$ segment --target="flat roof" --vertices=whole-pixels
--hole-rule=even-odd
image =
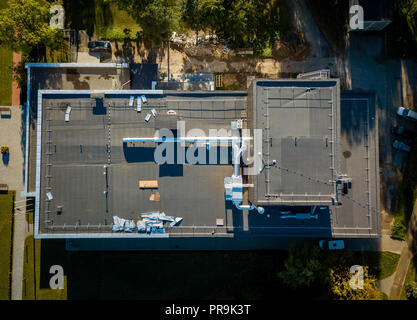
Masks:
[[[357,91],[342,91],[341,98],[341,112],[342,126],[340,144],[340,170],[352,179],[352,187],[346,195],[340,194],[339,200],[343,205],[332,207],[332,233],[334,237],[380,237],[380,188],[379,165],[379,149],[378,118],[375,92]]]
[[[256,80],[254,88],[246,92],[213,91],[195,92],[132,90],[112,90],[112,86],[101,90],[37,90],[58,88],[49,84],[48,73],[43,73],[45,81],[38,82],[31,92],[31,110],[35,125],[30,126],[30,152],[37,160],[29,163],[29,172],[35,172],[37,213],[35,217],[35,236],[39,238],[116,238],[149,237],[143,234],[111,233],[113,216],[137,220],[141,212],[162,211],[168,215],[185,218],[180,226],[166,229],[168,237],[238,237],[242,238],[291,237],[375,237],[379,235],[379,196],[377,115],[375,111],[375,97],[368,93],[345,92],[340,100],[339,80]],[[173,128],[173,120],[167,116],[167,110],[176,111],[175,120],[184,121],[186,130],[197,128],[208,134],[210,129],[230,129],[230,121],[243,118],[263,132],[263,156],[266,165],[277,159],[277,167],[270,166],[270,192],[290,192],[292,197],[268,198],[265,215],[240,211],[224,199],[224,178],[232,175],[233,169],[230,155],[229,162],[221,165],[158,165],[153,161],[154,143],[132,148],[121,142],[125,137],[153,137],[156,131],[162,127]],[[335,172],[348,174],[353,180],[353,186],[348,195],[339,195],[340,206],[332,206],[330,197],[336,193]],[[312,205],[321,204],[322,194],[326,200],[318,219],[304,220],[280,219],[280,210],[290,210],[294,213],[307,213]],[[160,202],[149,201],[152,191],[138,189],[138,180],[158,180]],[[267,184],[265,170],[253,179],[255,188],[248,189],[259,191],[260,201],[266,199]],[[141,114],[128,104],[130,96],[145,94],[149,103],[143,105]],[[147,123],[143,120],[153,107],[158,115]],[[90,98],[90,93],[106,93],[102,102]],[[72,106],[70,122],[64,122],[67,104]],[[48,202],[46,192],[51,192],[54,198]],[[107,182],[104,173],[104,165],[108,166]],[[217,226],[218,219],[223,220],[224,226]],[[302,201],[293,201],[298,193]],[[62,214],[58,214],[57,206],[62,206]]]
[[[138,113],[134,107],[129,107],[129,98],[133,91],[127,93],[107,91],[101,108],[83,92],[76,93],[52,90],[40,92],[42,101],[41,161],[39,217],[40,221],[39,233],[110,233],[114,215],[126,219],[138,219],[141,213],[156,211],[165,212],[168,216],[184,217],[182,226],[172,231],[180,234],[205,233],[210,234],[216,226],[216,219],[223,219],[226,225],[226,206],[223,188],[224,177],[232,175],[233,169],[231,162],[221,165],[159,165],[154,162],[154,147],[129,147],[121,141],[127,136],[153,137],[157,129],[155,125],[157,117],[171,110],[175,111],[179,119],[185,121],[186,130],[197,128],[208,131],[210,129],[229,129],[231,120],[241,117],[241,112],[246,110],[246,92],[196,92],[188,93],[166,92],[146,92],[148,103],[142,106],[142,112]],[[149,201],[153,190],[141,190],[138,186],[138,180],[158,180],[160,197],[160,202]],[[144,119],[153,107],[158,114],[147,123]],[[72,108],[69,123],[64,121],[65,110],[69,104]],[[52,201],[47,200],[46,192],[51,192],[53,197]],[[108,167],[107,182],[104,173],[104,164]],[[57,206],[62,206],[62,214],[58,214]],[[108,191],[107,197],[103,191]]]
[[[253,82],[253,129],[262,130],[262,149],[264,168],[260,174],[253,177],[254,182],[253,201],[259,205],[327,205],[332,204],[332,198],[336,196],[336,176],[338,160],[338,140],[340,136],[340,118],[339,114],[340,102],[340,92],[338,80],[266,80],[258,79]]]

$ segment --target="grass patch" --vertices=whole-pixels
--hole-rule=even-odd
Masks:
[[[355,265],[368,266],[369,268],[369,274],[375,276],[377,280],[381,280],[390,276],[395,272],[400,256],[401,255],[389,252],[374,252],[366,251],[362,252],[344,251],[334,252],[326,251],[323,260],[327,261],[328,267],[333,267],[338,265],[348,267]]]
[[[13,56],[13,52],[4,46],[0,46],[0,105],[6,106],[10,106],[12,102],[12,78]]]
[[[258,55],[258,57],[265,58],[273,57],[272,56],[272,48],[268,47],[264,48],[262,52]]]
[[[414,204],[417,199],[417,190],[405,183],[403,186],[400,196],[399,206],[395,214],[395,219],[392,228],[392,236],[396,238],[405,239],[407,232],[410,218],[413,212]]]
[[[406,238],[409,223],[417,197],[417,139],[414,139],[411,152],[404,170],[405,173],[403,179],[401,189],[399,202],[398,207],[395,214],[395,219],[392,228],[392,236],[397,238],[404,239]]]
[[[23,292],[22,294],[23,300],[67,300],[67,277],[64,275],[64,289],[53,290],[49,288],[49,269],[52,265],[61,263],[45,263],[41,256],[42,245],[41,240],[34,240],[33,236],[30,236],[25,239],[25,248],[23,282]],[[46,253],[49,257],[53,257],[57,251],[53,247],[48,247],[48,252]],[[56,256],[59,256],[61,252],[58,252]],[[57,250],[61,251],[61,247]]]
[[[5,106],[10,106],[12,103],[12,94],[13,64],[13,51],[8,48],[4,45],[1,45],[0,48],[0,105]],[[0,10],[7,7],[7,0],[0,0]]]
[[[409,266],[405,280],[404,285],[402,289],[401,296],[401,300],[407,300],[405,289],[407,285],[412,283],[413,282],[417,282],[417,255],[415,255],[411,261]]]
[[[10,300],[11,270],[12,241],[13,214],[13,210],[14,192],[10,192],[6,193],[0,193],[0,248],[1,246],[0,255],[0,300]]]
[[[70,52],[69,45],[68,41],[64,40],[62,48],[59,50],[54,50],[48,47],[46,49],[46,62],[51,63],[63,63],[70,62]]]
[[[101,39],[113,41],[121,41],[126,37],[124,31],[125,29],[129,29],[132,38],[136,38],[136,33],[142,30],[141,28],[129,14],[128,12],[118,9],[117,3],[109,3],[102,0],[68,0],[64,2],[67,25],[74,29],[85,30],[90,34],[97,33]]]
[[[34,217],[33,212],[28,212],[30,213],[26,213],[25,218],[26,218],[26,222],[29,224],[33,224],[34,222]]]
[[[99,34],[101,38],[106,39],[112,41],[120,41],[126,38],[125,30],[127,29],[129,32],[129,38],[133,39],[137,39],[137,33],[141,31],[142,29],[126,11],[118,9],[117,4],[111,3],[109,9],[112,15],[112,21],[113,22],[109,23],[105,20],[101,18],[101,14],[96,16],[100,18],[96,22],[96,28],[95,32]]]

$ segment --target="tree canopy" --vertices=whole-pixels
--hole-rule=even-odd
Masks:
[[[182,3],[181,17],[186,26],[196,31],[202,30],[214,32],[230,43],[232,47],[251,47],[256,51],[261,51],[266,45],[273,45],[273,43],[282,30],[282,26],[280,22],[279,0],[268,0],[270,1],[259,0],[183,0]]]
[[[60,31],[51,28],[49,24],[51,15],[49,12],[50,6],[46,1],[40,0],[9,0],[6,8],[0,11],[0,43],[15,51],[21,51],[25,53],[29,53],[33,49],[46,46],[53,48],[58,48],[60,41]]]
[[[120,8],[129,12],[143,29],[143,38],[158,44],[169,39],[170,35],[181,25],[196,32],[201,31],[216,33],[221,38],[229,42],[232,47],[251,47],[256,51],[261,51],[268,45],[272,45],[282,30],[280,6],[281,0],[177,0],[113,0]]]
[[[278,273],[278,277],[281,278],[286,285],[293,289],[304,286],[310,286],[315,280],[320,278],[320,273],[322,269],[322,266],[319,259],[320,251],[319,247],[315,246],[314,247],[307,243],[301,244],[303,245],[292,244],[289,249],[289,254],[284,263],[284,269]]]
[[[352,278],[353,274],[351,274],[349,268],[344,267],[332,268],[330,270],[330,285],[331,291],[334,296],[337,300],[381,300],[382,296],[381,292],[377,289],[375,284],[376,280],[373,276],[369,275],[367,265],[363,269],[363,289],[357,289],[351,288],[350,282]]]
[[[117,0],[116,3],[118,4],[119,8],[125,10],[131,14],[131,15],[142,28],[143,30],[141,35],[144,40],[151,41],[154,45],[159,46],[164,41],[168,40],[177,25],[178,18],[175,8],[175,4],[169,3],[172,1],[166,0]]]
[[[417,0],[399,0],[397,4],[400,7],[401,13],[404,17],[405,18],[409,28],[410,32],[412,35],[415,41],[417,42]]]

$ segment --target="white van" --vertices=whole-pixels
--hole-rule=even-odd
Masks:
[[[397,111],[397,113],[398,115],[414,121],[417,121],[417,112],[411,110],[403,107],[400,107]]]

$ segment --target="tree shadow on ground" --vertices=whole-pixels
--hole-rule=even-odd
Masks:
[[[69,0],[64,2],[64,7],[66,14],[66,23],[71,29],[84,30],[91,36],[95,32],[100,33],[101,29],[113,25],[113,16],[110,8],[110,4],[102,0]]]

